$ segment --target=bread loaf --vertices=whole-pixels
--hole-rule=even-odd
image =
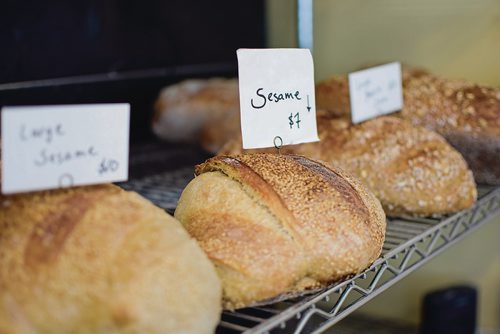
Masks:
[[[234,79],[227,79],[215,78],[213,79],[190,79],[167,87],[162,90],[155,104],[155,111],[153,121],[153,132],[161,138],[172,141],[189,141],[198,142],[202,133],[207,132],[204,136],[203,146],[209,149],[215,147],[217,151],[222,144],[227,141],[227,137],[220,139],[217,133],[212,133],[211,128],[221,129],[229,117],[239,116],[239,104],[238,81]]]
[[[453,80],[440,78],[420,69],[405,68],[403,72],[403,84],[404,106],[401,113],[395,115],[403,118],[414,125],[423,126],[439,133],[464,156],[474,174],[477,183],[500,184],[500,89],[482,86],[461,80]],[[349,90],[347,76],[335,76],[316,85],[316,95],[317,107],[330,111],[335,115],[350,115]]]
[[[441,134],[458,150],[463,154],[473,172],[478,183],[500,184],[500,89],[477,85],[466,81],[443,79],[420,70],[408,70],[403,77],[405,106],[402,111],[400,116],[413,124],[424,126]]]
[[[379,256],[383,244],[385,229],[385,217],[379,202],[362,184],[339,169],[329,169],[322,164],[299,156],[266,154],[215,157],[196,167],[196,177],[188,185],[183,192],[174,215],[198,242],[213,262],[222,281],[224,306],[231,309],[245,306],[287,292],[321,286],[351,274],[359,272],[368,266]]]
[[[280,150],[284,153],[298,154],[328,162],[334,166],[338,166],[356,176],[368,186],[381,202],[387,215],[394,216],[424,216],[446,214],[462,210],[473,205],[477,197],[477,193],[474,181],[465,161],[440,135],[421,127],[414,126],[403,120],[391,116],[381,117],[354,126],[348,118],[335,118],[327,113],[318,111],[318,129],[320,142],[284,147]],[[236,139],[231,141],[221,150],[220,154],[237,154],[243,152],[241,141]],[[264,150],[248,150],[247,152],[261,152]],[[264,152],[276,151],[274,148]]]
[[[0,333],[213,333],[220,315],[221,286],[213,266],[199,247],[176,220],[138,195],[110,185],[96,186],[0,197]]]

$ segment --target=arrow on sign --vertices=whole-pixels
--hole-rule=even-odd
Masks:
[[[307,109],[309,113],[311,109],[311,107],[309,101],[309,95],[307,95]]]

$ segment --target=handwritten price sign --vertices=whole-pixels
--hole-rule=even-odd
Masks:
[[[382,115],[401,110],[403,103],[401,68],[400,63],[391,63],[385,65],[374,67],[366,70],[355,72],[349,74],[349,80],[350,98],[352,119],[353,123],[357,123]]]
[[[280,137],[284,145],[318,141],[315,103],[313,65],[311,54],[308,49],[239,49],[238,53],[241,117],[241,122],[243,145],[244,149],[270,147],[274,146],[275,138]]]
[[[300,129],[300,121],[301,123],[300,117],[300,113],[298,112],[293,115],[293,113],[290,113],[290,116],[288,117],[290,129],[293,129],[295,124],[297,129]]]
[[[117,160],[104,158],[99,165],[98,170],[99,175],[102,175],[108,173],[112,173],[116,172],[119,168],[119,163]]]
[[[75,105],[20,107],[6,107],[2,109],[2,193],[6,194],[81,185],[121,181],[128,180],[128,150],[130,107],[128,104],[98,104],[96,105]]]

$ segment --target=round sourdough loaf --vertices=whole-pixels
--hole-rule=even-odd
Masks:
[[[300,156],[268,154],[251,154],[245,155],[215,157],[196,167],[196,177],[183,191],[175,215],[191,235],[196,239],[215,265],[223,286],[223,301],[226,308],[238,308],[285,293],[321,286],[365,269],[380,255],[385,233],[385,215],[379,202],[362,184],[339,169],[329,169],[322,164]]]
[[[200,248],[176,220],[135,193],[124,191],[112,185],[104,185],[0,197],[0,333],[213,333],[218,322],[221,309],[221,284],[212,265]]]

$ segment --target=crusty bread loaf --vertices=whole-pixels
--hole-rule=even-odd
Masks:
[[[200,248],[176,220],[138,195],[110,185],[104,185],[0,197],[0,333],[213,333],[220,315],[221,284],[212,265]]]
[[[359,272],[368,266],[379,256],[383,244],[385,229],[385,217],[379,202],[362,184],[339,169],[329,169],[322,164],[300,156],[266,154],[215,157],[196,167],[196,177],[184,190],[174,215],[198,242],[215,265],[222,281],[224,307],[237,308],[287,292],[320,286],[348,275]]]
[[[403,83],[404,105],[402,112],[394,115],[404,118],[415,125],[423,126],[439,133],[464,156],[474,174],[477,183],[500,184],[500,89],[477,85],[466,81],[445,79],[433,75],[423,70],[405,67],[403,71]],[[349,90],[347,76],[334,76],[316,85],[316,99],[318,107],[329,111],[336,115],[350,115]]]
[[[462,210],[473,205],[477,197],[477,193],[474,181],[465,161],[440,135],[421,127],[414,126],[407,122],[398,118],[387,116],[367,121],[353,126],[348,118],[335,118],[327,113],[318,111],[318,129],[320,142],[283,147],[281,152],[303,155],[314,159],[318,159],[340,167],[356,176],[370,188],[381,202],[387,215],[394,216],[410,215],[419,216],[446,214]],[[241,140],[232,140],[221,150],[220,154],[237,154],[243,152]],[[263,150],[249,150],[245,152],[260,152]]]
[[[221,123],[225,122],[227,115],[239,115],[239,105],[238,80],[232,79],[212,78],[214,79],[190,79],[167,87],[162,90],[155,104],[155,112],[153,120],[153,130],[155,134],[164,139],[174,141],[199,141],[202,132],[214,128],[219,128]],[[218,137],[206,135],[204,146],[209,148],[218,145],[217,150],[220,146]],[[225,137],[222,142],[226,141]]]
[[[441,134],[458,150],[464,155],[478,183],[500,184],[500,89],[482,86],[461,80],[446,80],[420,70],[407,70],[403,77],[405,106],[400,116],[416,125],[424,126]]]

